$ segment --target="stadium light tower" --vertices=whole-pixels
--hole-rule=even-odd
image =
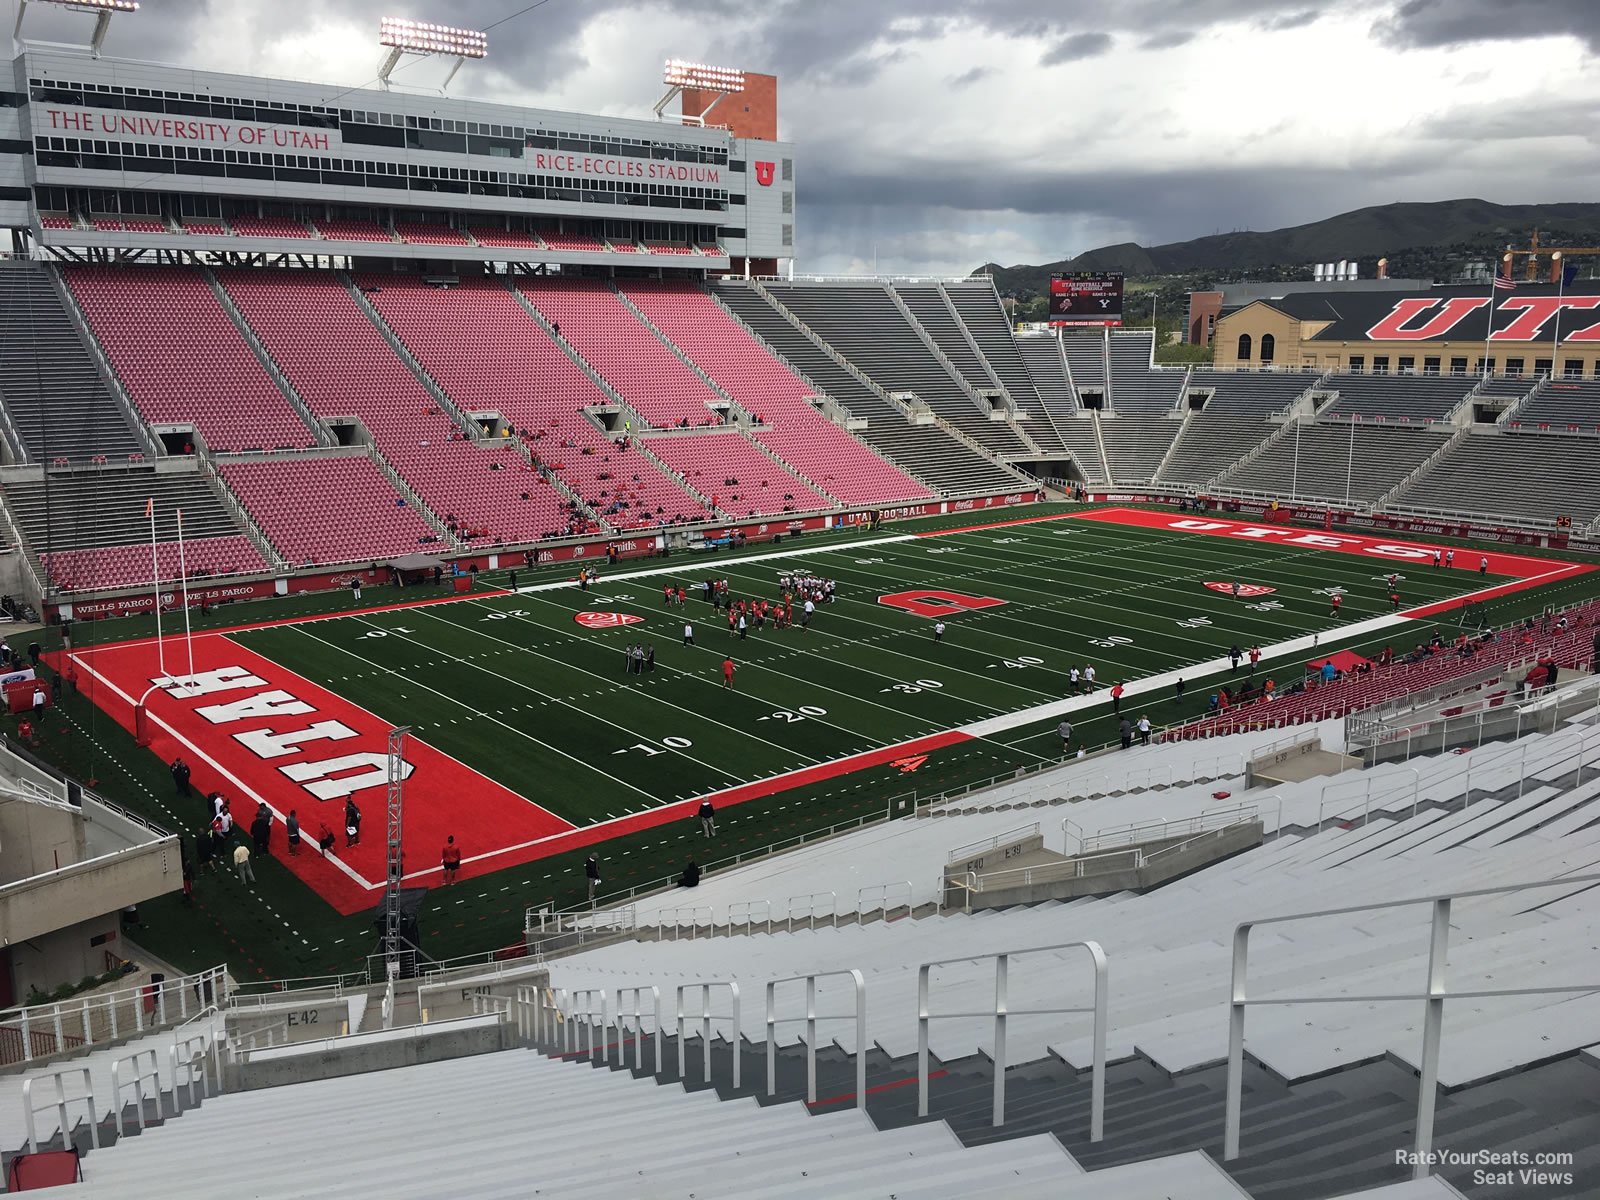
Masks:
[[[86,44],[39,42],[32,45],[81,51],[86,49],[98,59],[113,15],[120,12],[136,12],[140,6],[137,0],[18,0],[18,9],[12,38],[19,49],[28,46],[22,35],[23,25],[30,3],[47,4],[71,11],[95,16],[95,25],[90,41]]]
[[[697,117],[685,114],[680,119],[685,123],[704,126],[706,117],[726,95],[741,93],[745,90],[744,72],[740,69],[717,67],[670,58],[665,65],[663,81],[669,89],[656,104],[653,109],[658,119],[662,118],[666,106],[686,89],[701,90],[715,93],[714,99]]]
[[[443,93],[467,59],[482,59],[487,57],[487,36],[485,32],[395,17],[383,17],[380,26],[380,44],[391,49],[377,71],[380,85],[386,91],[390,86],[390,76],[405,55],[409,54],[421,57],[440,55],[453,57],[454,63],[438,90]]]

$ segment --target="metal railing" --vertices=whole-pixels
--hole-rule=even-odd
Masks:
[[[38,1153],[36,1114],[51,1109],[56,1110],[58,1123],[64,1143],[71,1145],[73,1125],[69,1123],[68,1106],[85,1105],[92,1149],[100,1149],[99,1124],[99,1107],[95,1099],[91,1070],[86,1067],[73,1067],[23,1079],[22,1096],[27,1134],[26,1142],[29,1153]],[[36,1105],[33,1095],[35,1084],[54,1083],[55,1096]],[[73,1076],[82,1083],[82,1095],[68,1095],[65,1080]]]
[[[616,988],[619,1062],[626,1063],[626,1053],[622,1046],[626,1025],[625,998],[631,997],[633,1001],[632,1011],[635,1053],[634,1069],[643,1070],[643,1043],[645,1035],[643,1024],[643,1002],[646,994],[650,995],[653,1015],[654,1072],[657,1076],[663,1073],[663,1033],[661,1025],[661,989],[654,985],[636,985]]]
[[[764,899],[729,902],[727,910],[727,927],[730,937],[736,921],[746,934],[753,933],[757,920],[757,911],[762,913],[760,921],[765,927],[765,932],[770,933],[772,921],[771,901]]]
[[[688,940],[694,940],[703,926],[710,932],[714,932],[714,907],[709,905],[683,906],[660,910],[654,915],[659,936],[665,938],[667,929],[671,929],[672,940],[679,940],[682,935],[684,919],[688,920]]]
[[[884,922],[891,920],[891,913],[903,907],[908,918],[912,915],[913,888],[909,880],[867,886],[858,890],[857,901],[858,920],[871,911],[880,911]],[[903,888],[903,901],[893,902],[893,898],[900,895]],[[868,902],[876,899],[876,908],[868,908]]]
[[[832,891],[822,892],[792,896],[787,899],[786,932],[793,932],[796,916],[796,902],[802,900],[805,904],[802,914],[806,930],[814,930],[820,917],[826,925],[837,929],[837,894]],[[818,902],[825,898],[828,902],[827,912],[819,912]]]
[[[112,1042],[186,1020],[206,1006],[226,1001],[229,987],[224,966],[158,983],[150,982],[78,999],[0,1011],[0,1063],[30,1062],[90,1045]]]
[[[146,1048],[116,1059],[112,1065],[112,1107],[116,1130],[119,1138],[124,1135],[123,1104],[123,1091],[127,1088],[133,1089],[138,1129],[142,1133],[148,1125],[145,1110],[146,1092],[144,1087],[147,1080],[151,1085],[149,1096],[156,1101],[159,1113],[161,1086],[158,1055],[153,1048]],[[132,1078],[123,1083],[124,1067]]]
[[[817,1025],[819,1021],[849,1020],[854,1022],[856,1037],[855,1054],[856,1108],[865,1109],[867,1036],[866,1019],[866,985],[863,973],[855,968],[786,977],[768,981],[765,988],[766,1014],[765,1020],[767,1091],[769,1097],[776,1095],[776,1053],[777,1029],[780,1024],[803,1022],[805,1026],[807,1080],[806,1099],[808,1104],[816,1104],[816,1073]],[[816,1001],[817,979],[846,976],[852,980],[853,1012],[838,1014],[818,1014]],[[805,985],[805,1013],[804,1017],[778,1018],[776,1006],[776,993],[779,985],[803,981]]]
[[[1453,901],[1477,897],[1506,895],[1536,889],[1600,883],[1600,874],[1584,874],[1458,891],[1446,894],[1380,902],[1265,918],[1238,924],[1234,932],[1229,1020],[1229,1044],[1225,1104],[1224,1161],[1235,1160],[1240,1156],[1243,1082],[1243,1060],[1247,1009],[1267,1005],[1405,1002],[1424,1002],[1418,1107],[1416,1116],[1413,1179],[1429,1176],[1445,1001],[1449,999],[1483,999],[1518,996],[1592,994],[1600,991],[1600,983],[1447,991],[1446,974]],[[1259,926],[1423,905],[1432,909],[1425,985],[1421,990],[1372,995],[1323,994],[1253,998],[1248,995],[1247,971],[1250,933]]]
[[[199,1020],[217,1017],[219,1010],[212,1004],[175,1030],[169,1055],[174,1103],[180,1113],[183,1107],[181,1089],[185,1085],[189,1090],[189,1107],[196,1106],[195,1087],[197,1075],[203,1096],[208,1097],[215,1093],[221,1094],[222,1080],[219,1039],[214,1027],[185,1035],[184,1029]]]
[[[1098,1144],[1103,1138],[1104,1117],[1108,991],[1108,958],[1099,944],[1093,941],[1079,941],[1007,951],[985,956],[930,961],[920,965],[918,975],[918,1116],[929,1116],[929,1045],[931,1020],[953,1018],[993,1018],[992,1066],[994,1079],[992,1124],[997,1127],[1004,1123],[1007,1061],[1006,1052],[1007,1023],[1011,1015],[1061,1015],[1093,1012],[1094,1017],[1090,1141]],[[1010,960],[1016,956],[1082,948],[1089,953],[1093,969],[1094,997],[1093,1006],[1015,1010],[1010,1009],[1008,988]],[[930,976],[934,967],[972,963],[991,957],[995,963],[995,997],[992,1009],[970,1012],[933,1013],[930,1008]]]
[[[1040,826],[1038,822],[1033,822],[979,841],[956,848],[948,852],[946,862],[951,865],[970,858],[975,854],[982,854],[1011,842],[1022,840],[1040,834]]]
[[[593,1019],[598,1015],[600,1022],[599,1054],[604,1054],[606,1032],[610,1024],[607,990],[602,987],[574,989],[570,995],[565,1026],[565,1052],[567,1056],[581,1055],[594,1061],[597,1049]],[[578,1044],[580,1040],[577,1026],[581,1017],[583,1029],[582,1048]],[[599,1006],[598,1010],[593,1006],[597,997]]]
[[[1083,855],[1114,846],[1131,846],[1137,843],[1156,841],[1258,820],[1258,807],[1252,803],[1207,809],[1191,817],[1174,819],[1162,822],[1137,823],[1113,827],[1092,835],[1078,834],[1078,854]],[[1078,828],[1068,817],[1062,821],[1064,839],[1071,835],[1068,828]]]
[[[677,1042],[677,1058],[678,1076],[681,1081],[686,1081],[686,1049],[685,1040],[687,1021],[696,1019],[685,1011],[685,995],[689,990],[699,989],[701,998],[701,1010],[698,1018],[701,1024],[702,1052],[702,1078],[706,1083],[711,1081],[711,1038],[712,1030],[711,991],[715,988],[728,988],[731,999],[731,1032],[728,1040],[732,1050],[732,1084],[735,1091],[741,1087],[740,1020],[740,987],[737,981],[700,981],[678,985],[676,989],[675,1018]]]

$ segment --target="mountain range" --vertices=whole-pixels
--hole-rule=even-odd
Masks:
[[[1443,277],[1454,264],[1496,253],[1509,243],[1524,248],[1536,228],[1544,245],[1600,246],[1600,203],[1501,205],[1473,198],[1431,202],[1399,203],[1363,208],[1310,223],[1272,231],[1220,233],[1152,247],[1126,243],[1105,246],[1053,263],[1004,267],[991,263],[977,269],[994,275],[1001,294],[1023,297],[1044,293],[1051,275],[1063,271],[1113,271],[1141,278],[1182,275],[1233,278],[1252,273],[1298,268],[1345,259],[1360,261],[1363,277],[1372,276],[1377,258],[1389,257],[1389,275]]]

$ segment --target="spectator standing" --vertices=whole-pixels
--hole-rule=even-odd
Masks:
[[[288,849],[291,856],[297,856],[299,852],[301,833],[296,811],[291,809],[286,822],[286,833]]]
[[[937,621],[933,628],[935,643],[941,643],[945,632],[945,624],[941,621]]]
[[[351,587],[353,601],[358,604],[362,601],[362,587],[360,578],[357,576],[352,578]]]
[[[186,797],[191,794],[190,787],[191,770],[180,754],[173,761],[170,768],[174,781],[176,794],[180,797]]]
[[[1120,722],[1119,727],[1119,731],[1121,748],[1126,749],[1131,747],[1132,741],[1133,726],[1127,718],[1123,717]]]
[[[360,828],[362,814],[353,799],[347,799],[345,811],[346,848],[359,844]]]
[[[715,813],[714,807],[709,799],[704,799],[698,807],[698,815],[703,833],[706,838],[712,838],[716,836]]]
[[[255,879],[250,862],[250,849],[241,842],[234,850],[233,861],[241,883],[254,886]]]
[[[1113,713],[1120,713],[1120,701],[1124,691],[1123,685],[1119,682],[1113,684],[1110,693],[1112,703]]]
[[[1058,725],[1058,734],[1061,740],[1062,755],[1069,754],[1073,728],[1071,722],[1064,718]]]
[[[1136,726],[1142,747],[1149,744],[1152,729],[1151,724],[1147,715],[1141,715]]]
[[[733,660],[730,655],[723,661],[722,668],[725,689],[732,691],[735,671],[735,665]]]
[[[595,854],[591,853],[587,858],[584,867],[587,884],[588,899],[592,906],[595,901],[598,887],[602,881],[598,860]]]
[[[693,624],[685,622],[683,633],[683,643],[686,647],[695,645]]]
[[[456,883],[461,860],[461,852],[459,847],[455,844],[453,835],[449,835],[443,848],[441,861],[443,877],[443,882],[447,885]]]

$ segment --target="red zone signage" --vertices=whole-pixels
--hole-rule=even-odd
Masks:
[[[1219,582],[1213,581],[1204,583],[1204,587],[1216,591],[1228,594],[1233,594],[1233,589],[1237,586],[1239,596],[1252,598],[1274,593],[1276,589],[1269,586],[1254,584],[1235,584],[1228,582]]]
[[[1366,339],[1377,341],[1427,341],[1448,338],[1457,325],[1492,303],[1487,296],[1461,296],[1446,298],[1413,297],[1398,300],[1386,316],[1367,330]],[[1529,342],[1549,338],[1545,330],[1560,312],[1565,320],[1566,313],[1593,313],[1600,308],[1600,295],[1578,295],[1558,296],[1530,295],[1507,297],[1494,307],[1495,318],[1510,318],[1490,335],[1491,342]],[[1564,332],[1563,341],[1600,342],[1600,320],[1585,325],[1574,319],[1570,332]]]
[[[587,629],[598,629],[613,628],[643,623],[644,619],[642,615],[608,611],[581,611],[574,614],[574,621]]]

